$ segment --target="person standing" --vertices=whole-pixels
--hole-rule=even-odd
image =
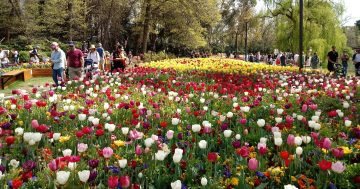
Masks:
[[[327,56],[328,58],[328,63],[327,67],[329,72],[331,72],[335,71],[335,65],[337,62],[339,56],[335,46],[332,46],[332,51],[329,52]]]
[[[18,51],[14,49],[12,52],[13,56],[13,59],[15,64],[19,64],[19,52]]]
[[[319,63],[319,59],[317,53],[315,52],[311,58],[310,62],[311,64],[311,68],[313,69],[317,69],[317,67]]]
[[[120,69],[124,72],[125,68],[125,62],[126,58],[124,52],[124,48],[123,50],[122,46],[117,46],[115,51],[112,54],[112,60],[113,64],[112,69],[111,71],[113,72],[114,70],[117,71]]]
[[[347,73],[348,65],[349,57],[348,53],[344,50],[344,51],[341,57],[343,69],[343,76],[346,77]]]
[[[53,79],[57,87],[58,85],[59,87],[59,79],[62,80],[63,80],[63,76],[65,65],[66,60],[66,56],[63,50],[60,48],[58,43],[56,42],[52,42],[51,45],[52,52],[51,55],[51,60],[53,72]]]
[[[100,58],[99,62],[99,66],[100,70],[105,70],[105,63],[104,65],[105,61],[105,52],[103,48],[101,43],[98,43],[96,51],[98,52]]]
[[[84,63],[84,59],[83,54],[81,50],[76,48],[74,43],[72,42],[69,43],[69,48],[70,48],[66,55],[67,55],[67,64],[69,79],[76,79],[81,77],[82,75],[82,71]]]
[[[352,59],[355,67],[355,74],[356,76],[360,76],[360,49],[357,49],[355,54],[354,54]]]
[[[90,48],[90,50],[87,55],[87,59],[91,59],[93,62],[93,67],[96,69],[98,69],[100,60],[100,56],[98,52],[97,53],[95,45],[91,45]]]
[[[286,66],[286,57],[285,53],[281,53],[280,60],[281,66]]]

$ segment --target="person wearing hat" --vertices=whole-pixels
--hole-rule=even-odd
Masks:
[[[70,41],[69,46],[69,50],[67,53],[67,64],[69,79],[76,79],[81,77],[84,63],[84,59],[83,54],[81,50],[76,48],[74,43]]]
[[[63,50],[60,48],[58,43],[56,42],[52,42],[51,45],[52,52],[51,55],[51,60],[53,72],[53,79],[57,87],[58,85],[59,87],[59,79],[62,80],[63,80],[63,74],[65,66],[66,58],[66,56]]]
[[[99,65],[100,70],[105,70],[105,64],[104,66],[105,58],[104,60],[105,56],[105,52],[103,48],[101,43],[98,43],[96,51],[98,52],[100,58]]]
[[[100,61],[100,56],[98,52],[97,53],[95,45],[91,45],[90,48],[90,50],[88,54],[87,55],[87,59],[91,59],[93,62],[93,64],[94,68],[98,69],[98,66],[100,65],[98,65]]]

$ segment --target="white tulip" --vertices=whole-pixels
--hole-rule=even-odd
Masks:
[[[275,119],[276,123],[281,123],[282,122],[282,118],[280,117],[276,117]]]
[[[56,181],[61,185],[67,184],[65,183],[68,181],[70,174],[70,172],[66,171],[58,171],[56,174]]]
[[[296,145],[299,146],[303,143],[301,142],[303,142],[301,137],[297,136],[297,138],[296,136],[294,140]]]
[[[71,156],[72,152],[72,150],[70,149],[66,149],[62,151],[64,157],[67,156]]]
[[[274,138],[281,138],[281,132],[275,131],[277,132],[273,132]]]
[[[303,118],[303,116],[301,115],[297,115],[297,118],[300,122]]]
[[[228,112],[226,115],[226,117],[231,118],[233,117],[233,113],[232,112]]]
[[[195,132],[195,133],[200,131],[201,130],[201,126],[198,124],[193,124],[192,127],[192,131]]]
[[[13,167],[13,168],[17,168],[19,165],[19,161],[18,161],[14,159],[12,159],[11,161],[10,159],[9,165]]]
[[[352,122],[353,121],[347,120],[345,120],[345,126],[347,127],[351,126]]]
[[[77,165],[75,162],[69,162],[68,164],[68,168],[73,171],[74,170],[76,169]]]
[[[53,134],[53,138],[56,142],[57,139],[58,141],[61,135],[61,133],[55,133]]]
[[[86,183],[88,180],[90,175],[90,171],[88,170],[82,170],[84,171],[79,171],[78,173],[79,179],[81,182]]]
[[[85,121],[86,119],[86,114],[79,114],[78,117],[80,121]]]
[[[299,157],[303,152],[303,151],[302,147],[297,147],[296,149],[296,153]]]
[[[11,107],[12,110],[15,110],[17,106],[14,104],[12,104]]]
[[[120,159],[122,160],[118,160],[118,161],[120,168],[125,168],[127,164],[127,159]]]
[[[239,104],[237,103],[233,103],[233,107],[235,108],[239,106]]]
[[[265,120],[263,119],[258,119],[257,121],[257,125],[260,127],[264,127],[265,125]]]
[[[284,189],[299,189],[295,186],[290,184],[286,185],[284,185]]]
[[[282,138],[276,138],[275,137],[274,142],[276,146],[281,146],[283,142]]]
[[[106,128],[109,132],[113,132],[115,130],[116,126],[115,124],[110,124],[106,123],[105,126],[105,130]]]
[[[171,183],[171,188],[174,189],[181,189],[182,185],[180,180],[178,180],[176,181]]]
[[[202,177],[201,180],[201,184],[202,186],[206,186],[208,182],[207,178],[206,177]]]
[[[232,132],[231,130],[226,130],[223,132],[225,137],[228,138],[231,136]]]
[[[265,144],[266,144],[268,139],[264,137],[261,137],[260,139],[260,143]]]
[[[23,135],[24,131],[24,129],[19,127],[15,129],[15,131],[16,135],[20,136]]]
[[[200,101],[200,103],[205,103],[205,99],[203,98],[201,98]]]
[[[240,134],[236,134],[235,137],[236,140],[240,140],[241,139],[241,135]]]
[[[243,112],[249,112],[250,111],[250,107],[248,106],[244,106],[246,107],[240,107],[240,110]]]
[[[321,126],[322,125],[318,123],[314,123],[313,126],[314,129],[316,130],[320,130]]]
[[[226,118],[225,116],[221,115],[220,114],[220,119],[218,119],[222,122],[224,122]]]
[[[280,115],[282,114],[284,110],[282,109],[277,109],[277,114]]]
[[[200,149],[205,149],[207,146],[207,141],[203,140],[201,140],[201,142],[200,140],[198,144]]]
[[[127,135],[129,131],[129,128],[127,127],[123,127],[121,128],[122,132],[123,135]]]
[[[319,116],[315,116],[317,115],[313,116],[312,116],[311,120],[317,122],[318,122],[319,118]]]
[[[1,172],[3,171],[0,171],[0,180],[6,175]]]
[[[151,147],[151,146],[154,142],[155,141],[151,138],[147,138],[147,140],[146,138],[144,142],[146,147]]]
[[[175,126],[179,124],[180,120],[181,119],[176,118],[172,118],[172,125],[176,125]]]
[[[315,115],[319,117],[321,115],[321,111],[317,111],[316,110]]]
[[[167,154],[165,151],[161,150],[160,150],[156,153],[155,154],[155,159],[159,161],[162,161],[166,158]]]
[[[303,142],[306,144],[310,143],[311,141],[311,137],[309,136],[303,136],[301,137]]]

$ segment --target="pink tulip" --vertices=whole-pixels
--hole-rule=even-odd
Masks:
[[[138,130],[131,130],[129,136],[129,138],[133,140],[140,139],[143,137],[143,133],[141,132],[136,131]]]
[[[286,115],[286,121],[285,119],[286,123],[292,124],[294,122],[294,118],[288,115],[287,117]]]
[[[39,127],[39,124],[37,120],[32,120],[32,123],[31,121],[32,128],[37,129],[35,128]]]
[[[160,119],[160,114],[159,113],[155,113],[155,115],[156,119]]]
[[[247,123],[247,120],[243,118],[241,120],[240,118],[240,123],[244,125]]]
[[[289,146],[293,146],[295,143],[295,139],[294,135],[290,134],[289,134],[287,138],[287,143]]]
[[[302,112],[306,112],[308,107],[306,104],[303,104],[301,110]]]
[[[137,145],[135,151],[136,156],[137,155],[141,155],[142,153],[142,149],[140,145]]]
[[[185,110],[187,113],[190,113],[191,111],[190,107],[186,107]]]
[[[345,170],[345,166],[342,162],[338,161],[336,163],[332,163],[331,168],[333,171],[337,173],[341,173]]]
[[[323,141],[322,146],[322,148],[329,149],[331,148],[331,143],[330,139],[326,137]]]
[[[48,163],[48,165],[49,169],[53,171],[56,171],[58,168],[57,164],[55,159],[51,161]]]
[[[113,153],[113,149],[109,147],[105,147],[102,151],[103,152],[103,156],[106,158],[110,158],[111,157]]]
[[[310,109],[315,110],[317,109],[317,104],[313,104],[309,105]]]
[[[254,158],[251,158],[248,163],[248,168],[253,171],[255,171],[257,169],[258,165],[258,160]]]
[[[54,95],[54,91],[49,91],[49,95],[52,97]]]
[[[336,149],[332,149],[332,153],[334,157],[339,158],[343,157],[344,153],[344,150],[341,148],[334,148]]]

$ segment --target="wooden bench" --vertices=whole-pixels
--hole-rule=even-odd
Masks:
[[[31,71],[29,70],[16,70],[12,71],[5,73],[1,75],[1,88],[3,91],[7,83],[8,84],[12,83],[18,80],[25,81],[31,78]]]

